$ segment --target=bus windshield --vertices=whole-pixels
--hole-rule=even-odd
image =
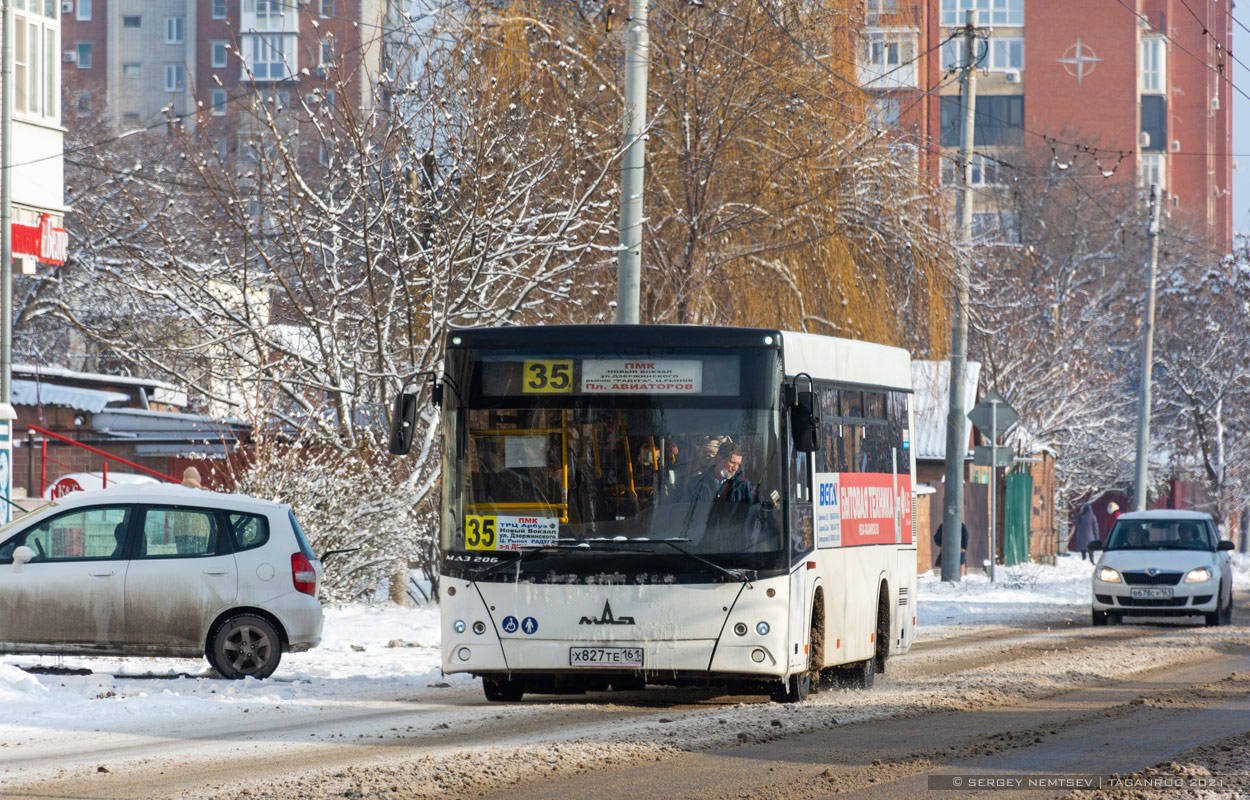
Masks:
[[[618,363],[653,365],[652,374],[612,375],[605,359],[510,356],[481,357],[462,367],[467,386],[456,413],[447,415],[446,467],[444,549],[471,552],[605,545],[672,553],[665,539],[697,555],[725,557],[734,564],[747,554],[782,554],[782,460],[779,453],[774,354],[763,352],[741,355],[699,354],[644,361],[634,354]],[[537,371],[533,364],[544,364],[543,376],[572,388],[564,392],[526,392]],[[654,391],[657,384],[684,386],[676,391]]]

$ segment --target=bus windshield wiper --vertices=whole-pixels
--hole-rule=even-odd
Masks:
[[[706,566],[717,573],[724,575],[733,580],[749,584],[752,580],[751,571],[726,568],[687,550],[677,545],[676,541],[672,539],[661,539],[656,541],[669,546],[686,556]],[[690,541],[688,538],[680,541]]]
[[[596,547],[597,544],[613,543],[609,540],[593,543],[572,539],[558,539],[556,544],[546,545],[538,545],[518,550],[518,557],[514,559],[504,560],[485,566],[474,573],[472,579],[477,580],[507,567],[520,564],[531,556],[541,552],[588,552],[593,550],[603,552],[619,553],[623,552],[642,553],[649,553],[654,552],[643,548],[605,547]]]
[[[537,553],[562,549],[556,546],[545,545],[519,550],[517,558],[508,560],[501,560],[495,563],[483,567],[473,573],[471,580],[476,581],[503,568],[514,565],[518,566],[529,557]]]

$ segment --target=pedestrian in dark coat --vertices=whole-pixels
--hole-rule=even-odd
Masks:
[[[1098,521],[1090,503],[1085,503],[1075,521],[1075,528],[1072,538],[1072,547],[1080,552],[1083,560],[1090,557],[1087,548],[1092,541],[1100,541]]]

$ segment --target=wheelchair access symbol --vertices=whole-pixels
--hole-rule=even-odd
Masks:
[[[502,627],[505,633],[511,634],[516,632],[518,628],[518,619],[514,616],[506,616],[502,622]]]

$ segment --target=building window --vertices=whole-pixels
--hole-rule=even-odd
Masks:
[[[290,75],[285,53],[286,47],[286,37],[282,35],[251,35],[247,52],[249,56],[248,60],[253,80],[260,81],[273,81],[287,79]]]
[[[84,42],[75,42],[76,54],[76,62],[79,69],[87,69],[92,67],[92,43]]]
[[[1139,144],[1143,151],[1165,151],[1167,138],[1167,108],[1166,97],[1162,95],[1142,95],[1140,99],[1140,124],[1141,136]]]
[[[127,63],[122,65],[122,73],[124,77],[131,78],[137,78],[141,77],[141,65],[138,63]]]
[[[75,102],[75,110],[78,116],[85,116],[90,114],[91,110],[91,95],[90,91],[80,91],[76,93]]]
[[[320,15],[324,18],[332,17],[334,13],[334,5],[333,0],[320,0]]]
[[[225,19],[227,15],[226,10],[226,4],[225,0],[213,0],[211,13],[213,19]]]
[[[974,211],[972,217],[972,234],[975,241],[979,242],[1014,243],[1019,241],[1018,219],[1015,213],[1011,212],[987,211]]]
[[[169,17],[165,19],[166,25],[166,36],[165,40],[166,44],[183,44],[185,40],[184,31],[184,17]]]
[[[76,19],[80,21],[90,21],[92,17],[92,0],[77,0],[76,9]]]
[[[226,113],[226,106],[227,98],[225,89],[214,89],[211,93],[210,102],[213,116],[224,116]]]
[[[867,88],[888,88],[914,86],[916,82],[916,67],[914,62],[915,48],[913,36],[910,32],[878,31],[864,34],[859,72],[860,84]]]
[[[1024,70],[1024,37],[990,37],[989,41],[977,40],[977,66],[981,69],[991,71]],[[943,70],[961,69],[964,65],[964,42],[960,39],[953,39],[942,44],[941,63]]]
[[[1157,184],[1161,190],[1165,188],[1166,168],[1165,154],[1160,153],[1142,153],[1139,158],[1139,186],[1147,189],[1153,184]]]
[[[874,102],[881,126],[886,129],[894,129],[899,126],[900,116],[900,109],[899,100],[895,97],[875,97]]]
[[[130,29],[137,29],[141,28],[141,16],[123,16],[122,19],[123,28]]]
[[[941,24],[945,26],[963,26],[966,20],[965,12],[969,10],[978,10],[977,26],[997,25],[1002,26],[1020,26],[1024,25],[1023,0],[942,0]]]
[[[989,95],[978,97],[976,101],[974,146],[1012,146],[1023,144],[1024,95]],[[941,145],[945,147],[959,146],[964,112],[961,98],[955,95],[941,97]]]
[[[333,41],[328,39],[323,39],[320,43],[320,58],[318,66],[319,75],[325,76],[327,70],[334,62]]]
[[[45,28],[44,33],[45,38],[44,55],[45,60],[43,78],[43,83],[45,95],[44,102],[45,114],[49,117],[55,118],[59,116],[59,111],[61,104],[58,84],[60,73],[57,62],[58,56],[58,31]]]
[[[1161,36],[1146,36],[1141,39],[1140,46],[1141,68],[1140,66],[1141,88],[1142,93],[1161,93],[1165,90],[1166,68],[1166,58],[1165,39]]]
[[[165,64],[165,92],[178,92],[183,91],[185,84],[185,66],[182,64]]]
[[[212,67],[217,68],[222,68],[227,66],[227,42],[221,41],[210,42]]]
[[[255,29],[260,30],[277,30],[282,28],[282,15],[284,0],[245,0],[244,11],[255,15]]]
[[[1001,174],[1002,167],[997,160],[974,152],[969,159],[972,168],[971,185],[975,187],[989,187],[1001,185],[1006,177]],[[943,159],[942,180],[943,184],[949,186],[962,184],[962,175],[959,160],[955,158]]]
[[[41,105],[44,101],[41,78],[43,65],[40,53],[42,42],[41,27],[35,23],[29,23],[28,30],[28,94],[29,112],[33,114],[41,113]]]

